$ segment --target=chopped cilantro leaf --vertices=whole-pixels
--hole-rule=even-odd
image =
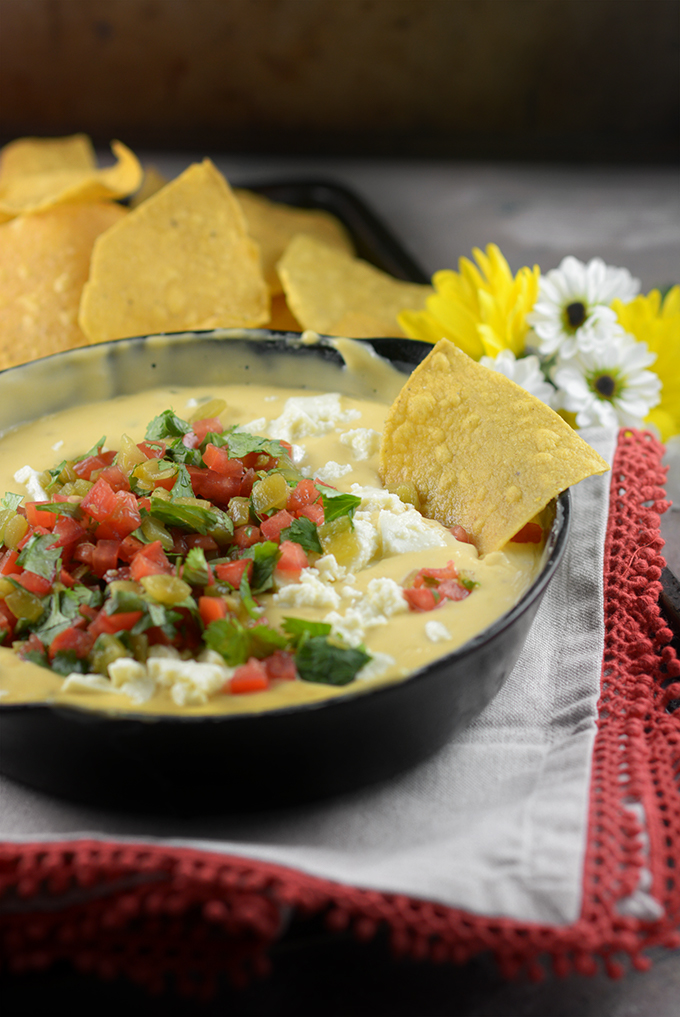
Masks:
[[[73,673],[85,674],[89,672],[89,665],[86,659],[82,659],[77,656],[74,650],[58,651],[52,659],[49,665],[52,670],[61,676],[66,677]]]
[[[185,560],[182,572],[182,579],[193,586],[202,587],[207,586],[209,579],[209,570],[204,550],[199,547],[194,547],[188,553]]]
[[[209,648],[221,654],[228,665],[233,667],[246,662],[252,656],[262,659],[270,655],[278,649],[284,649],[288,644],[286,637],[267,625],[256,625],[248,628],[235,618],[224,618],[211,622],[205,631],[204,638]]]
[[[171,500],[175,501],[179,498],[193,498],[194,494],[189,473],[185,465],[179,463],[175,482],[171,490]]]
[[[52,581],[61,562],[62,549],[51,547],[54,542],[55,538],[52,534],[34,535],[29,538],[17,559],[17,564],[22,566],[26,570],[34,573],[48,580]]]
[[[265,454],[277,459],[284,458],[289,462],[289,455],[284,446],[277,440],[264,438],[240,431],[232,430],[223,435],[221,444],[227,444],[230,458],[242,458],[247,455],[254,452]]]
[[[290,526],[282,530],[281,535],[281,540],[288,540],[300,544],[305,551],[322,554],[322,547],[319,539],[317,527],[309,518],[302,516],[293,520]]]
[[[94,599],[93,592],[83,586],[72,589],[67,589],[54,592],[44,599],[45,612],[38,621],[38,623],[31,626],[33,631],[45,645],[49,645],[56,636],[66,629],[71,627],[76,620],[80,618],[80,605]],[[88,591],[90,598],[86,597],[81,591]]]
[[[72,517],[77,517],[82,515],[78,504],[70,502],[49,502],[40,504],[40,511],[46,511],[54,513],[56,515],[66,515]]]
[[[338,686],[347,684],[353,681],[358,671],[371,660],[371,656],[359,648],[339,647],[323,636],[311,636],[302,643],[295,656],[295,663],[300,678],[305,681]]]
[[[191,425],[179,417],[170,409],[168,409],[153,419],[147,427],[145,438],[148,441],[160,440],[179,437],[191,431]]]
[[[167,446],[165,452],[164,457],[174,462],[196,467],[200,467],[203,465],[201,453],[198,448],[188,448],[183,442],[182,438],[178,437]]]
[[[159,497],[151,497],[151,515],[165,524],[182,527],[194,532],[205,534],[217,525],[218,521],[217,513],[194,503],[186,503],[175,501],[168,501]]]
[[[264,541],[254,545],[246,550],[242,557],[253,559],[253,570],[250,582],[250,586],[253,593],[260,593],[270,588],[273,584],[273,573],[279,557],[279,546],[271,541]]]
[[[7,492],[0,503],[0,508],[15,511],[21,503],[23,499],[23,495]]]
[[[329,523],[342,516],[347,515],[351,520],[355,511],[361,503],[361,497],[336,490],[316,480],[316,487],[321,492],[324,511],[324,522]]]
[[[331,624],[324,622],[320,622],[291,617],[286,617],[282,625],[283,630],[288,634],[293,644],[299,646],[310,637],[324,637],[330,634],[331,630]]]

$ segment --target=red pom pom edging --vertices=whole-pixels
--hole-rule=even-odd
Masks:
[[[291,913],[324,914],[329,930],[351,928],[362,941],[387,928],[395,953],[460,964],[483,952],[494,954],[504,975],[540,978],[548,961],[560,977],[572,970],[592,975],[602,963],[612,978],[623,974],[622,957],[642,971],[649,963],[643,952],[653,946],[680,947],[680,880],[676,863],[680,855],[680,712],[669,708],[680,695],[680,667],[658,604],[664,563],[658,518],[666,509],[661,445],[649,432],[621,430],[613,465],[604,570],[605,639],[597,736],[595,740],[581,916],[569,926],[530,924],[474,914],[417,899],[338,884],[276,865],[199,850],[94,840],[0,844],[0,935],[9,968],[17,972],[44,968],[58,960],[68,960],[80,970],[109,978],[119,975],[159,992],[170,974],[179,992],[208,995],[222,974],[238,985],[267,971],[267,950],[281,934]]]

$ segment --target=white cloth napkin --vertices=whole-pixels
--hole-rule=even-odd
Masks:
[[[455,738],[432,759],[391,782],[331,801],[291,810],[233,819],[152,820],[116,815],[71,805],[1,779],[0,839],[13,841],[91,838],[156,842],[255,858],[301,869],[307,873],[346,884],[409,895],[480,914],[504,916],[525,922],[570,923],[579,916],[586,837],[590,778],[604,640],[602,575],[610,474],[590,478],[573,488],[572,533],[564,560],[547,591],[519,661],[499,695],[464,733]],[[581,433],[610,464],[615,450],[616,433],[594,428]]]

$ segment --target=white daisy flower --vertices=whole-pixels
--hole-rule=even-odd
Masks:
[[[661,382],[656,374],[646,369],[656,360],[656,354],[649,352],[646,343],[637,341],[630,335],[624,333],[605,346],[592,350],[579,350],[577,354],[567,360],[559,360],[552,376],[557,389],[557,407],[576,414],[576,423],[579,428],[594,425],[640,427],[651,409],[660,402]]]
[[[556,391],[553,385],[548,382],[541,370],[539,358],[534,354],[517,359],[511,350],[506,349],[499,352],[495,358],[484,356],[480,358],[480,363],[490,369],[502,374],[548,405],[554,408]]]
[[[627,304],[638,294],[640,281],[633,278],[627,269],[607,266],[601,258],[594,258],[586,265],[571,255],[562,260],[558,268],[540,276],[538,300],[526,318],[539,340],[536,344],[541,355],[551,356],[557,353],[563,358],[573,356],[577,350],[591,350],[623,332],[610,305],[615,298]]]

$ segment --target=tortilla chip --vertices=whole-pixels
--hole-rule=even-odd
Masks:
[[[298,235],[292,239],[277,267],[289,306],[304,328],[327,334],[347,313],[363,314],[386,323],[394,330],[388,334],[402,335],[397,322],[397,314],[406,307],[421,309],[434,290],[429,286],[408,283],[397,280],[364,261],[332,248],[306,235]]]
[[[354,250],[350,237],[340,222],[331,214],[323,210],[298,208],[275,202],[247,190],[235,189],[235,194],[245,215],[250,235],[260,245],[264,275],[272,295],[282,292],[283,288],[276,267],[290,241],[295,235],[304,233],[324,243],[329,247],[354,255]]]
[[[461,525],[472,537],[481,555],[499,549],[563,490],[591,475],[607,472],[608,465],[558,414],[512,381],[474,361],[448,340],[440,340],[411,376],[388,412],[383,434],[379,474],[388,488],[411,481],[420,496],[423,514],[448,526]]]
[[[92,248],[96,237],[129,214],[122,206],[110,202],[64,205],[30,216],[22,216],[0,225],[0,369],[63,350],[88,344],[78,324],[78,311],[82,289],[88,276]]]
[[[71,170],[78,172],[90,172],[96,168],[95,153],[88,135],[77,134],[68,137],[56,138],[20,138],[7,144],[0,152],[0,186],[27,176]]]
[[[57,147],[51,148],[48,144],[40,153],[37,146],[34,155],[29,158],[25,153],[22,161],[38,167],[38,171],[16,175],[16,153],[9,158],[9,176],[0,182],[0,221],[5,221],[18,215],[39,212],[63,203],[92,202],[126,197],[138,189],[142,178],[142,169],[135,155],[122,143],[114,141],[111,147],[118,161],[115,165],[102,169],[84,166],[85,154],[82,143],[67,147],[69,154],[65,165],[58,165]],[[41,164],[53,167],[48,169],[40,168]]]
[[[303,329],[288,307],[284,294],[278,294],[271,299],[270,319],[266,327],[275,330],[295,332],[301,333]]]
[[[168,179],[155,167],[150,165],[144,167],[142,183],[139,189],[130,200],[129,205],[130,208],[135,208],[152,196],[168,183]]]
[[[381,317],[360,311],[347,311],[328,331],[329,335],[351,338],[399,337],[403,338],[404,334],[389,316]]]
[[[244,216],[228,184],[210,160],[193,164],[96,241],[89,279],[81,300],[80,325],[91,342],[168,331],[222,327],[251,327],[265,324],[269,317],[269,297],[261,270],[258,247],[248,236]]]

